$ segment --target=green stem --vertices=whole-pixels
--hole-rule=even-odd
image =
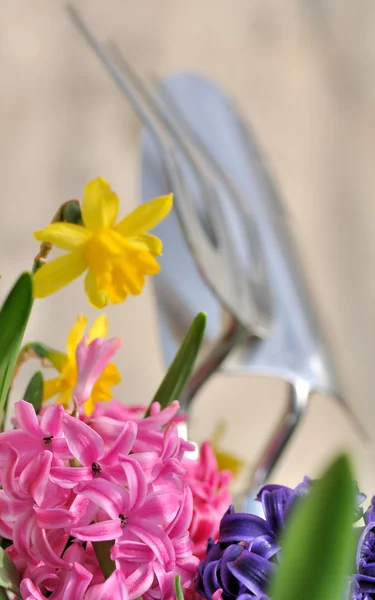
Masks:
[[[114,561],[110,557],[110,551],[115,541],[102,541],[100,542],[93,542],[93,545],[95,553],[103,573],[105,579],[108,579],[111,574],[115,571],[116,566]]]

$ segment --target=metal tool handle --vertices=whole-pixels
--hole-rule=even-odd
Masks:
[[[221,337],[214,345],[209,353],[198,366],[186,387],[183,394],[180,399],[181,413],[188,413],[191,403],[193,399],[204,384],[210,378],[213,373],[218,371],[221,365],[233,349],[235,347],[244,340],[249,340],[249,334],[247,330],[239,324],[237,320],[231,315],[229,323]],[[254,340],[259,340],[254,335]]]
[[[252,512],[256,495],[261,487],[265,484],[283,454],[286,447],[290,441],[305,411],[310,396],[311,390],[307,382],[301,380],[294,383],[290,384],[288,401],[286,409],[281,418],[274,432],[262,453],[252,472],[250,481],[246,490],[241,496],[239,503],[242,510]]]

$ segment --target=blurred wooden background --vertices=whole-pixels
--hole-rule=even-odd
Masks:
[[[370,0],[310,0],[154,0],[84,0],[76,4],[100,36],[113,39],[144,75],[160,76],[180,68],[199,70],[230,90],[258,134],[283,193],[307,275],[323,313],[328,334],[337,350],[337,360],[346,377],[348,399],[371,435],[375,425],[374,308],[375,227],[374,190],[375,126],[375,4]],[[0,4],[0,151],[1,155],[0,294],[2,298],[20,271],[29,267],[37,249],[31,233],[48,222],[61,202],[80,195],[85,182],[100,174],[106,177],[121,196],[123,214],[138,203],[138,122],[70,22],[62,2],[46,0],[3,0]],[[224,444],[242,455],[254,456],[259,452],[282,407],[284,388],[280,382],[240,379],[232,380],[219,376],[203,390],[196,406],[194,427],[197,438],[210,435],[229,399],[232,411]],[[370,455],[344,416],[328,398],[316,397],[311,410],[274,479],[294,484],[306,473],[314,475],[321,462],[341,447],[352,448],[361,486],[370,493],[375,484]],[[124,336],[124,347],[117,362],[124,375],[118,394],[125,402],[148,402],[162,375],[163,367],[156,328],[156,316],[151,284],[140,298],[108,310],[112,333]],[[50,299],[37,302],[27,335],[28,339],[39,339],[61,348],[78,311],[95,316],[85,301],[81,280]],[[32,366],[28,366],[17,385],[15,395],[21,395]]]

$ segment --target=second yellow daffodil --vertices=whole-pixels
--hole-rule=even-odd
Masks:
[[[33,276],[33,292],[35,298],[45,297],[57,291],[87,271],[85,279],[85,290],[92,305],[100,309],[109,303],[119,303],[124,301],[128,294],[137,295],[142,291],[145,281],[145,276],[155,274],[161,269],[154,256],[161,256],[162,243],[158,237],[148,234],[169,212],[172,206],[172,194],[157,198],[138,207],[122,220],[115,224],[118,215],[119,199],[104,178],[97,178],[85,186],[81,210],[83,226],[61,222],[53,223],[34,233],[36,240],[49,243],[69,252],[42,266]]]
[[[55,367],[59,372],[58,376],[44,382],[43,399],[45,401],[57,395],[56,402],[61,404],[66,408],[72,403],[72,392],[77,380],[77,371],[76,350],[83,337],[87,323],[87,319],[84,315],[79,315],[68,336],[66,350],[66,354],[53,353],[57,359],[52,361]],[[122,380],[115,364],[112,363],[107,365],[93,387],[91,396],[83,406],[87,415],[91,415],[95,406],[96,402],[102,402],[109,401],[112,397],[112,393],[110,388],[116,385]],[[89,332],[87,343],[89,343],[95,339],[106,337],[108,327],[107,318],[102,314],[93,324]]]

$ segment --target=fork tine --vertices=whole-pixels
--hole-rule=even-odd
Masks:
[[[128,80],[134,85],[148,105],[152,107],[154,113],[161,122],[177,147],[183,152],[184,158],[189,164],[198,180],[203,192],[211,223],[214,227],[214,230],[219,243],[220,249],[228,262],[234,269],[235,262],[233,255],[233,246],[231,237],[225,224],[225,217],[222,210],[221,205],[217,200],[213,188],[208,183],[202,175],[202,161],[195,151],[193,146],[185,141],[189,139],[188,131],[184,132],[177,119],[171,119],[160,104],[156,100],[146,84],[137,73],[121,52],[115,43],[110,42],[104,46],[116,62],[121,71]]]
[[[167,105],[168,110],[165,109],[165,105],[158,103],[146,85],[121,53],[115,44],[109,43],[106,47],[115,59],[117,64],[121,70],[137,87],[160,119],[175,143],[184,152],[184,157],[195,172],[205,190],[204,196],[219,243],[222,260],[231,268],[233,274],[232,285],[237,283],[236,293],[247,299],[253,306],[260,303],[258,299],[254,300],[253,296],[260,290],[264,313],[259,321],[263,320],[263,324],[272,312],[268,303],[268,288],[265,282],[265,270],[259,236],[249,212],[249,205],[241,196],[234,183],[201,142],[198,144],[196,139],[187,123],[170,111],[171,105]],[[252,282],[250,274],[240,267],[233,250],[233,239],[214,189],[207,185],[200,172],[201,168],[207,167],[207,160],[210,169],[214,174],[230,192],[232,207],[234,199],[234,204],[242,213],[245,205],[248,238],[248,242],[251,246],[253,261],[252,269],[258,279]],[[259,286],[259,272],[261,283]],[[268,315],[265,320],[264,314]]]
[[[164,143],[161,135],[157,128],[157,123],[151,111],[143,99],[137,92],[136,88],[132,86],[126,85],[121,72],[109,57],[105,51],[103,46],[94,35],[85,22],[78,10],[71,4],[67,4],[66,9],[74,24],[94,52],[98,57],[112,77],[121,91],[127,98],[134,110],[143,122],[150,130],[159,144],[164,147]]]

